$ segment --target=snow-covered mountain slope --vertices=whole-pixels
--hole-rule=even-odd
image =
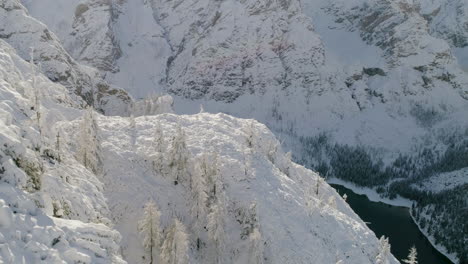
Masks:
[[[31,15],[47,24],[52,31],[56,32],[67,50],[80,62],[98,67],[110,83],[123,87],[137,98],[156,92],[167,91],[176,96],[176,111],[180,113],[194,113],[202,103],[207,111],[229,113],[241,117],[253,117],[263,122],[276,131],[287,131],[304,136],[316,135],[321,132],[333,133],[338,142],[391,148],[392,152],[408,151],[414,146],[412,138],[420,137],[427,127],[419,122],[421,114],[430,111],[447,119],[456,118],[467,111],[467,95],[468,79],[453,55],[450,41],[434,33],[435,25],[429,24],[424,12],[418,6],[430,6],[426,3],[387,1],[306,1],[302,5],[297,1],[226,2],[185,0],[175,3],[164,1],[70,1],[56,5],[51,0],[46,12],[38,1],[23,0]],[[104,48],[96,49],[93,45],[105,40]],[[62,16],[50,16],[51,12],[67,14]],[[345,35],[347,41],[339,40]]]
[[[40,65],[40,71],[53,81],[58,82],[68,88],[71,94],[75,94],[81,97],[84,103],[95,105],[96,108],[108,114],[124,114],[128,109],[131,99],[127,93],[121,89],[107,83],[103,80],[98,71],[92,68],[80,65],[71,57],[63,47],[56,35],[51,31],[42,23],[29,15],[28,11],[19,1],[13,0],[5,0],[0,7],[0,29],[2,38],[17,50],[18,54],[25,60],[30,60],[33,56],[35,64]],[[31,55],[31,48],[33,51]]]
[[[78,109],[80,103],[68,96],[68,92],[63,86],[55,84],[42,75],[35,75],[36,69],[19,57],[11,46],[0,40],[0,204],[0,263],[124,263],[119,254],[120,233],[109,227],[111,222],[106,218],[108,214],[107,202],[101,191],[103,187],[97,177],[79,163],[66,151],[61,148],[61,142],[67,141],[64,135],[53,125],[59,120],[73,119],[80,115]]]
[[[378,252],[378,241],[373,234],[333,189],[316,174],[294,163],[282,151],[279,143],[268,129],[255,121],[238,119],[224,114],[203,114],[180,116],[168,114],[135,118],[97,117],[99,139],[101,152],[104,189],[116,226],[123,236],[123,256],[131,263],[140,263],[145,254],[142,250],[136,220],[143,217],[143,204],[153,199],[161,210],[162,225],[166,231],[173,218],[177,217],[186,225],[190,239],[190,259],[198,263],[213,263],[215,254],[225,261],[221,263],[250,263],[251,254],[258,254],[269,263],[374,263]],[[224,250],[220,252],[214,248],[206,215],[197,219],[192,215],[194,194],[193,183],[196,177],[206,177],[207,204],[200,205],[207,213],[213,210],[213,199],[217,199],[223,209],[222,221]],[[187,160],[178,179],[175,163],[180,162],[175,147],[179,139],[187,145],[182,150]],[[261,233],[262,252],[254,253],[250,250],[252,243],[249,239],[254,227]],[[77,138],[81,121],[63,123],[61,127],[65,133]],[[198,171],[203,165],[211,167],[217,176],[202,174]],[[398,263],[392,256],[388,258],[389,263]],[[316,196],[317,181],[321,182]],[[201,246],[197,249],[197,237]]]
[[[187,116],[169,114],[137,117],[104,117],[90,110],[81,111],[81,100],[70,96],[67,89],[38,72],[38,68],[22,59],[10,45],[0,39],[0,263],[126,263],[120,254],[131,263],[139,263],[146,254],[137,227],[137,220],[142,217],[142,205],[151,198],[161,207],[163,235],[169,232],[167,226],[175,216],[188,228],[190,263],[210,263],[216,258],[226,259],[227,263],[335,263],[340,261],[348,263],[375,263],[376,259],[398,263],[385,246],[375,236],[333,189],[314,173],[292,162],[268,129],[255,121],[238,119],[224,114],[202,114]],[[206,212],[195,221],[194,215],[193,182],[198,179],[206,180],[206,200],[197,209]],[[149,112],[164,112],[172,102],[167,96],[145,102],[144,107],[155,109]],[[146,113],[141,105],[135,104],[137,115]]]
[[[76,71],[80,68],[94,78],[77,75],[76,80],[86,83],[86,89],[104,81],[122,87],[138,99],[157,92],[169,92],[175,96],[175,113],[196,113],[201,103],[208,112],[219,112],[260,120],[281,137],[299,159],[325,173],[345,175],[353,162],[340,166],[351,158],[367,157],[374,177],[367,182],[367,174],[355,178],[356,183],[387,184],[390,178],[408,178],[419,176],[418,181],[426,179],[436,166],[445,170],[460,170],[467,162],[439,166],[445,151],[462,142],[468,126],[468,88],[466,34],[466,0],[447,1],[431,0],[372,0],[248,1],[182,0],[177,2],[153,0],[131,0],[108,1],[98,0],[38,1],[26,0],[18,1],[8,0],[3,6],[3,31],[10,32],[2,37],[17,49],[23,59],[28,59],[28,46],[36,46],[55,56],[46,56],[42,70],[50,77],[62,72],[62,61],[71,60],[83,64],[72,68]],[[112,111],[104,110],[108,114],[128,113],[132,104],[110,98],[104,101]],[[51,39],[41,48],[41,30],[48,30]],[[133,105],[142,114],[147,113],[147,102]],[[39,28],[22,35],[21,25],[27,28]],[[402,159],[413,166],[401,168]],[[350,155],[338,155],[339,150],[347,150]],[[467,151],[456,147],[454,153]],[[35,32],[33,40],[25,37]],[[67,86],[71,82],[58,80]]]

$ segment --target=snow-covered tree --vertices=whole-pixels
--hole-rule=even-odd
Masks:
[[[206,181],[207,171],[206,156],[204,153],[197,161],[195,167],[195,171],[192,177],[191,196],[192,200],[191,207],[191,215],[194,222],[193,228],[195,236],[196,236],[197,248],[200,248],[200,233],[204,225],[205,220],[205,216],[207,212],[207,204],[208,198]]]
[[[287,152],[285,155],[285,159],[284,160],[282,168],[281,166],[281,171],[286,175],[289,177],[290,177],[290,170],[292,163],[292,154],[291,152]]]
[[[161,252],[161,263],[166,264],[186,264],[189,262],[188,251],[188,236],[185,227],[178,219],[174,219],[174,221],[167,232],[166,238],[164,241]]]
[[[57,131],[55,143],[55,147],[56,157],[59,162],[61,161],[62,154],[61,151],[61,138],[60,131]]]
[[[316,202],[315,199],[317,199],[315,195],[315,189],[312,187],[309,188],[309,189],[305,191],[305,203],[307,210],[308,208],[309,215],[312,215],[315,211],[317,208]]]
[[[149,255],[150,256],[150,260],[149,264],[153,264],[158,263],[158,259],[160,251],[161,238],[160,225],[160,213],[156,205],[153,201],[149,201],[149,202],[145,204],[143,217],[138,224],[138,229],[140,233],[143,237],[143,246]]]
[[[336,209],[337,208],[336,199],[334,196],[330,196],[328,200],[328,206],[334,209]]]
[[[210,212],[208,216],[208,223],[207,227],[209,234],[210,239],[212,243],[215,254],[215,263],[219,264],[220,263],[224,263],[223,259],[225,251],[225,216],[226,218],[225,207],[224,194],[218,191],[216,202],[212,204],[210,208]]]
[[[222,188],[220,180],[219,168],[218,159],[218,154],[215,152],[211,153],[203,153],[199,159],[198,165],[199,171],[202,176],[205,180],[207,185],[209,186],[207,192],[211,200],[215,199],[218,191]]]
[[[41,100],[41,95],[39,87],[37,84],[36,77],[36,70],[34,62],[34,48],[31,48],[30,55],[30,60],[31,74],[32,76],[31,81],[31,85],[33,89],[33,108],[36,114],[36,120],[38,128],[39,133],[42,141],[42,121]]]
[[[401,260],[405,263],[410,264],[416,264],[418,263],[417,258],[417,251],[414,245],[413,247],[411,247],[409,254],[407,258],[408,259]]]
[[[246,135],[246,142],[248,147],[251,148],[255,145],[255,141],[256,137],[255,132],[254,121],[252,120],[249,124],[245,131]]]
[[[155,170],[159,173],[163,173],[164,169],[165,161],[164,156],[165,148],[164,133],[160,123],[158,122],[155,127],[154,140],[153,145],[155,150],[155,154],[153,162],[153,166]]]
[[[383,236],[382,236],[379,241],[379,247],[377,255],[375,260],[376,262],[376,264],[388,264],[388,257],[390,254],[390,249],[391,247],[388,238],[386,238]]]
[[[84,114],[83,120],[80,126],[79,141],[79,148],[77,154],[77,159],[87,168],[91,170],[95,173],[99,173],[102,162],[100,146],[100,141],[98,137],[98,132],[99,128],[95,117],[94,110],[90,107],[88,107]]]
[[[317,197],[319,196],[319,192],[321,185],[323,185],[324,180],[321,176],[320,178],[320,175],[317,175],[316,180],[316,189],[315,193]]]
[[[268,151],[267,156],[270,162],[274,164],[276,163],[276,160],[275,160],[278,150],[279,146],[278,143],[274,142],[270,142],[269,146],[268,147]]]
[[[171,167],[174,178],[174,184],[176,185],[180,182],[186,181],[187,177],[187,169],[189,156],[189,152],[186,145],[186,136],[184,131],[182,127],[178,124],[176,134],[173,139],[172,143],[172,147],[170,153],[170,162],[169,166]]]
[[[249,237],[250,247],[249,249],[250,251],[248,264],[262,264],[264,263],[264,259],[263,255],[264,251],[263,245],[264,246],[261,234],[258,228],[254,228],[253,232],[252,232]]]
[[[345,202],[347,201],[347,197],[348,197],[346,193],[344,193],[342,197]]]

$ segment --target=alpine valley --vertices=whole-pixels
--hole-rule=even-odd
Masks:
[[[400,263],[391,253],[388,238],[376,236],[327,182],[340,182],[376,193],[381,200],[406,200],[414,221],[435,247],[455,263],[468,264],[468,0],[58,0],[0,0],[0,263],[155,263],[173,264],[202,263],[246,263],[387,264]]]

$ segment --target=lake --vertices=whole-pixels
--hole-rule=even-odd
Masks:
[[[411,218],[408,208],[388,205],[380,202],[372,202],[364,195],[360,195],[340,185],[330,184],[342,195],[346,193],[348,203],[351,207],[377,236],[379,238],[383,235],[389,238],[392,254],[399,260],[407,258],[410,247],[415,246],[417,250],[419,263],[424,264],[453,264],[449,259],[435,249],[421,232]]]

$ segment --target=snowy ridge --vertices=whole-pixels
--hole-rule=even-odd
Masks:
[[[98,117],[103,165],[104,192],[108,200],[116,227],[123,235],[123,255],[131,263],[138,263],[145,254],[142,248],[135,218],[142,217],[144,204],[150,200],[155,201],[161,212],[162,229],[167,231],[173,218],[177,216],[187,228],[190,239],[189,258],[198,263],[212,263],[214,256],[224,259],[224,263],[249,263],[251,242],[248,238],[251,234],[250,226],[258,228],[264,249],[260,253],[266,263],[334,263],[341,260],[351,263],[373,263],[378,253],[377,240],[374,235],[333,189],[314,173],[292,162],[282,151],[278,142],[265,126],[251,120],[241,120],[222,114],[201,114],[188,116],[163,115],[134,118]],[[211,164],[218,164],[219,176],[218,193],[223,193],[224,221],[224,252],[213,249],[213,243],[210,239],[209,220],[198,220],[207,222],[197,223],[191,214],[191,183],[197,175],[197,168],[207,154]],[[184,172],[177,181],[172,167],[174,146],[181,131],[185,131],[188,163]],[[63,123],[63,130],[72,135],[79,130],[80,120],[68,125]],[[196,234],[200,234],[201,248],[196,247]],[[318,197],[314,194],[316,182],[320,181]],[[207,194],[211,197],[210,184],[208,178]],[[390,263],[398,263],[391,256]],[[196,229],[208,225],[208,229]],[[206,207],[208,213],[214,208]]]

